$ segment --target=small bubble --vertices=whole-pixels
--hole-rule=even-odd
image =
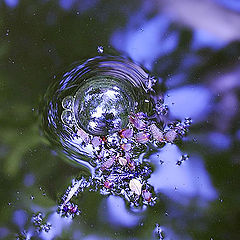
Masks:
[[[72,112],[68,110],[64,110],[61,115],[61,119],[63,123],[70,125],[73,124],[74,117],[73,116]]]
[[[73,101],[73,97],[72,96],[68,96],[64,98],[62,102],[62,107],[65,109],[69,109],[69,111],[72,107]]]

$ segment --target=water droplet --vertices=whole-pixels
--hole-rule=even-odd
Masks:
[[[197,138],[195,137],[193,137],[192,141],[193,139],[193,143],[197,143]]]
[[[15,64],[15,61],[13,59],[9,58],[8,59],[10,63]]]
[[[104,50],[103,46],[98,46],[97,48],[97,52],[100,54],[101,54],[105,51]]]

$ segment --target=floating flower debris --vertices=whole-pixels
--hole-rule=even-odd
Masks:
[[[39,234],[42,231],[49,232],[49,229],[50,231],[52,225],[50,223],[46,222],[46,219],[44,218],[42,213],[41,212],[37,212],[39,213],[34,214],[32,218],[32,222],[35,227],[36,230]]]
[[[152,186],[149,185],[147,181],[152,172],[152,168],[148,161],[139,160],[139,154],[135,154],[139,149],[146,148],[148,144],[157,145],[159,143],[173,143],[178,139],[184,136],[187,132],[191,122],[190,119],[186,119],[182,122],[173,122],[161,130],[154,121],[150,120],[146,114],[141,112],[136,114],[132,113],[129,117],[129,122],[127,127],[115,133],[100,137],[91,135],[78,129],[76,136],[83,140],[82,144],[86,144],[92,147],[95,161],[97,163],[95,176],[87,178],[73,179],[72,186],[68,188],[61,200],[58,211],[61,216],[71,217],[80,214],[80,210],[76,203],[71,202],[74,196],[77,197],[80,192],[87,191],[98,191],[103,195],[116,195],[121,196],[132,205],[138,206],[142,204],[147,205],[154,205],[157,198]],[[187,155],[184,154],[178,165],[187,159]]]
[[[181,156],[181,159],[176,162],[176,165],[180,165],[179,166],[185,161],[189,159],[189,156],[186,154],[185,154]]]
[[[31,236],[30,237],[26,230],[23,230],[22,232],[16,235],[16,240],[29,240]]]
[[[80,176],[74,179],[61,199],[58,209],[59,215],[72,218],[81,212],[77,201],[81,193],[87,191],[96,191],[103,195],[111,195],[120,196],[126,200],[131,206],[154,205],[157,199],[157,195],[148,181],[153,171],[152,165],[143,155],[151,150],[161,148],[166,144],[173,144],[186,135],[192,119],[188,118],[183,121],[169,121],[168,116],[168,106],[164,104],[163,92],[159,92],[161,88],[161,80],[151,75],[141,67],[127,59],[114,56],[98,56],[76,66],[64,74],[61,80],[50,87],[45,96],[46,102],[43,108],[42,121],[42,128],[45,134],[56,150],[62,153],[70,160],[89,169],[89,177]],[[99,45],[98,52],[103,54],[103,48]]]
[[[165,234],[160,225],[158,224],[156,224],[155,227],[153,234],[154,239],[159,240],[164,240],[165,238]]]

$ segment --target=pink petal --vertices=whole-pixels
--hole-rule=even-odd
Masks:
[[[120,134],[121,137],[123,138],[127,138],[128,139],[132,137],[133,135],[133,130],[128,128],[123,130],[122,130]]]
[[[102,139],[100,137],[96,136],[94,136],[91,142],[94,148],[95,148],[101,145]]]
[[[127,144],[122,144],[121,147],[123,150],[127,152],[131,150],[132,146],[131,143],[125,143]]]
[[[142,132],[140,132],[136,134],[136,141],[143,144],[147,143],[149,140],[150,135],[148,133]]]

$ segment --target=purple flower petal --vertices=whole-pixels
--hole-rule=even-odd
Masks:
[[[139,132],[138,134],[137,132],[135,139],[136,137],[136,141],[142,144],[144,144],[148,142],[149,140],[150,135],[147,133],[143,132]]]

